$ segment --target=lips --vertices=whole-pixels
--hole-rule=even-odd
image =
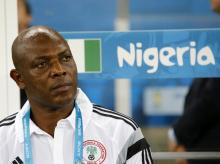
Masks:
[[[53,88],[52,86],[52,91],[61,92],[65,92],[69,90],[72,86],[72,83],[63,83],[59,84],[56,84]]]

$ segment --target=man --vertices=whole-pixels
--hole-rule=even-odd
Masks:
[[[184,107],[184,113],[173,126],[173,127],[170,131],[170,138],[174,138],[171,143],[171,147],[170,147],[172,151],[193,151],[195,152],[202,151],[206,152],[211,151],[220,151],[220,140],[219,142],[220,134],[220,120],[219,122],[220,110],[219,111],[220,103],[219,99],[220,95],[220,78],[200,78],[194,80],[186,97]],[[220,159],[193,159],[195,160],[180,161],[181,164],[185,163],[192,164],[220,164]]]
[[[211,4],[212,10],[218,13],[220,13],[220,0],[211,0]]]
[[[17,1],[18,17],[18,29],[20,33],[22,31],[29,27],[30,23],[32,19],[30,6],[29,5],[27,1],[25,0],[19,0]]]
[[[31,9],[27,1],[25,0],[19,0],[17,1],[18,17],[18,31],[20,32],[24,30],[30,26],[30,23],[32,19],[31,13]],[[21,107],[23,106],[27,99],[27,97],[24,90],[20,90],[20,103]]]
[[[220,144],[219,140],[220,136],[220,123],[219,119],[220,113],[219,109],[220,105],[219,97],[220,95],[220,78],[201,78],[199,79],[194,79],[187,95],[185,99],[184,109],[184,113],[170,129],[168,133],[169,137],[169,147],[171,151],[181,152],[188,151],[220,151]],[[220,164],[220,159],[193,159],[185,160],[181,159],[176,163],[181,164]],[[211,0],[211,6],[213,11],[220,13],[220,0]]]
[[[19,164],[23,163],[27,164],[31,163],[38,164],[70,164],[74,163],[95,164],[120,164],[124,163],[131,164],[139,164],[143,163],[151,164],[152,162],[149,146],[144,138],[140,129],[133,120],[123,115],[92,104],[83,92],[77,86],[77,68],[69,47],[67,43],[60,34],[50,28],[41,26],[35,26],[21,32],[15,40],[12,46],[12,56],[15,68],[9,73],[20,88],[25,90],[28,100],[19,112],[6,118],[0,122],[0,157],[1,163],[14,163]]]

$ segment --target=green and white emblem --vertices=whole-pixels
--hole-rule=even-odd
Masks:
[[[88,140],[83,143],[83,163],[88,164],[103,164],[103,163],[106,158],[106,150],[102,143],[99,142],[94,140]]]

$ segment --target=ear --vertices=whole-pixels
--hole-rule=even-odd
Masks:
[[[15,81],[20,89],[24,89],[25,88],[25,84],[23,79],[21,75],[16,69],[12,69],[10,72],[10,74],[11,78]]]

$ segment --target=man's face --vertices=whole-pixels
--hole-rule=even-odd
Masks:
[[[58,108],[68,104],[72,103],[76,94],[77,82],[77,70],[76,65],[68,45],[62,38],[56,37],[52,39],[47,37],[40,37],[37,39],[33,39],[22,45],[20,49],[24,55],[24,61],[22,62],[21,73],[24,83],[24,88],[27,94],[30,101],[41,105],[45,105],[49,107],[53,107]]]

